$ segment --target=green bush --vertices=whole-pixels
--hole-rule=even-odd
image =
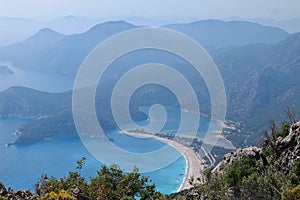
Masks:
[[[76,200],[76,198],[72,197],[67,191],[63,190],[62,190],[57,194],[53,192],[48,193],[43,196],[37,199],[40,200]]]
[[[293,186],[296,186],[300,184],[300,161],[296,161],[294,164],[292,169],[289,175],[288,176],[289,179]]]
[[[244,179],[242,185],[241,190],[240,199],[249,199],[251,196],[251,199],[269,199],[276,200],[281,198],[281,191],[285,188],[289,188],[290,186],[289,182],[284,173],[276,168],[272,166],[267,166],[269,167],[265,167],[262,171],[253,173],[253,174]]]
[[[290,124],[286,122],[283,122],[281,126],[281,129],[276,131],[276,138],[280,137],[284,138],[285,137],[289,134]]]
[[[80,173],[85,161],[85,157],[77,162],[78,166],[77,167],[78,172],[69,172],[69,176],[59,179],[59,180],[53,177],[48,178],[47,175],[43,175],[39,180],[39,181],[36,185],[35,192],[40,196],[53,195],[58,194],[62,191],[67,191],[75,187],[80,189],[81,192],[93,199],[133,199],[137,197],[142,200],[145,199],[164,199],[164,197],[161,193],[157,192],[155,188],[155,184],[152,184],[148,177],[141,176],[136,167],[129,173],[125,173],[121,170],[119,166],[114,164],[108,167],[104,164],[98,172],[98,176],[90,178],[90,182],[88,182],[82,177],[81,177]]]
[[[300,198],[300,185],[298,185],[298,186],[290,190],[287,190],[283,191],[282,196],[282,200],[299,200]]]
[[[241,159],[241,160],[234,162],[233,162],[228,171],[226,174],[225,179],[226,183],[231,187],[241,188],[240,187],[242,183],[243,179],[243,178],[247,177],[252,174],[256,171],[256,168],[252,165],[255,165],[248,159]]]
[[[148,177],[141,176],[136,166],[131,173],[124,174],[118,165],[113,164],[109,167],[104,165],[98,172],[98,177],[91,178],[91,182],[90,186],[92,191],[91,196],[92,198],[109,199],[118,199],[122,198],[129,199],[133,199],[138,196],[141,199],[162,199],[163,195],[158,192],[156,192],[154,184],[149,184],[149,180]]]
[[[292,173],[294,173],[298,176],[300,177],[300,160],[299,160],[295,162],[292,169]]]

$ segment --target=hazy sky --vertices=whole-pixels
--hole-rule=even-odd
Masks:
[[[246,18],[258,18],[281,19],[297,18],[300,17],[300,0],[109,0],[105,1],[101,0],[0,0],[0,16],[19,17],[39,19],[52,19],[68,15],[91,17],[107,18],[128,17],[137,16],[155,19],[167,19],[196,18],[200,19],[209,18],[226,18],[232,16],[236,16]]]

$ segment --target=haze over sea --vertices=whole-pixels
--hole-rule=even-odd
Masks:
[[[73,78],[69,75],[64,75],[52,73],[44,73],[33,71],[23,70],[12,66],[11,62],[7,61],[0,61],[0,66],[6,66],[15,73],[11,74],[1,74],[0,72],[0,91],[7,89],[12,86],[21,86],[48,92],[63,92],[69,90],[73,87]]]

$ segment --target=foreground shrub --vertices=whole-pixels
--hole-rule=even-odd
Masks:
[[[90,198],[99,200],[104,199],[133,199],[137,198],[142,200],[145,199],[164,199],[164,195],[156,191],[155,184],[152,184],[148,177],[141,176],[136,167],[129,173],[124,173],[117,164],[113,164],[110,166],[103,165],[98,172],[98,175],[95,177],[91,177],[90,181],[86,181],[80,174],[83,165],[85,160],[81,159],[78,163],[78,172],[69,172],[69,176],[59,179],[59,180],[53,177],[48,178],[48,175],[43,175],[39,180],[35,187],[35,191],[39,196],[48,197],[51,199],[49,195],[53,195],[51,197],[61,193],[61,191],[70,191],[74,197],[75,195],[71,191],[75,189],[80,193]],[[55,198],[51,198],[55,200]]]
[[[299,200],[300,198],[300,185],[298,185],[298,186],[290,190],[287,190],[283,191],[282,196],[282,200]]]
[[[62,190],[57,194],[53,192],[48,193],[38,199],[39,200],[76,200],[76,198],[72,197],[67,191],[63,190]]]
[[[229,169],[227,173],[226,172],[225,180],[230,187],[233,187],[240,188],[242,184],[243,179],[246,178],[252,174],[256,171],[256,168],[252,166],[255,164],[253,163],[248,159],[242,159],[239,161],[237,161],[232,164]]]
[[[283,122],[281,126],[281,129],[276,131],[275,136],[276,134],[276,138],[280,137],[284,138],[285,137],[289,134],[290,124],[286,122]]]

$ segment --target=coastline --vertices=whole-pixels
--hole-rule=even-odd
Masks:
[[[141,137],[148,137],[165,143],[171,146],[177,150],[184,156],[186,164],[186,166],[184,178],[178,190],[179,191],[186,190],[184,189],[188,189],[192,186],[189,183],[189,178],[193,176],[195,182],[198,177],[201,179],[203,178],[201,172],[203,169],[203,165],[201,164],[205,161],[199,157],[192,149],[181,144],[175,141],[164,138],[154,135],[146,133],[134,133],[127,131],[121,131],[122,134],[124,134]]]

